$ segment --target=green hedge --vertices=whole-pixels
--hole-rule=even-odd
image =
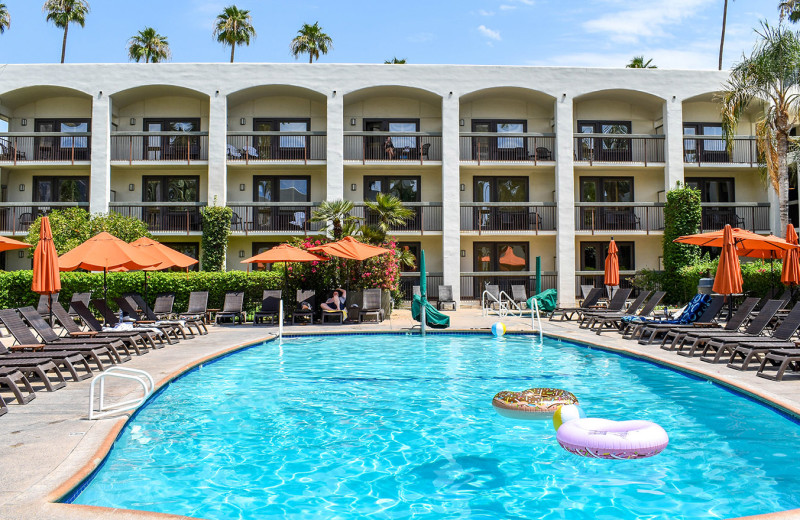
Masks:
[[[770,265],[769,261],[755,260],[741,263],[743,282],[743,292],[748,295],[762,297],[766,295],[773,285],[779,292],[783,292],[784,288],[780,281],[782,266],[781,260],[775,260],[770,271]],[[707,277],[714,277],[717,269],[718,259],[710,260],[706,254],[701,260],[692,265],[684,267],[679,271],[679,288],[682,301],[686,301],[697,292],[697,286],[700,278]]]
[[[152,305],[158,293],[171,292],[176,294],[174,309],[179,312],[187,309],[189,293],[196,290],[209,290],[208,308],[222,308],[225,291],[245,291],[246,310],[253,310],[260,305],[263,289],[282,289],[283,280],[281,271],[257,272],[230,271],[225,272],[152,272],[147,274],[148,292],[148,301]],[[32,271],[22,271],[0,272],[0,308],[13,308],[37,304],[39,296],[31,291]],[[74,292],[92,292],[94,297],[103,297],[103,273],[65,272],[61,274],[62,290],[58,301],[68,302]],[[143,292],[144,272],[108,273],[108,295],[111,300],[127,292]]]

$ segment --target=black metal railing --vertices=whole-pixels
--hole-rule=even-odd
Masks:
[[[497,133],[473,132],[460,134],[459,140],[460,156],[460,162],[495,163],[526,163],[551,162],[555,160],[555,134],[527,133]]]
[[[316,202],[228,202],[227,206],[233,211],[231,226],[231,233],[267,233],[271,232],[290,233],[305,233],[319,231],[325,224],[320,222],[310,222],[314,209],[320,204]]]
[[[595,163],[642,163],[646,166],[650,163],[664,163],[664,144],[665,140],[663,135],[604,134],[587,133],[574,136],[574,157],[577,162],[587,162],[591,165]]]
[[[770,203],[702,203],[702,209],[701,230],[710,231],[721,229],[727,224],[736,227],[756,232],[770,232]]]
[[[424,164],[425,162],[442,160],[442,138],[441,133],[420,132],[400,132],[396,133],[382,132],[344,132],[344,161],[357,161],[363,163],[372,162],[415,163]],[[386,139],[391,139],[391,145]]]
[[[297,162],[306,164],[310,161],[325,161],[327,152],[327,138],[325,132],[302,132],[253,131],[249,132],[228,132],[226,150],[227,160],[232,163],[269,162]]]
[[[412,300],[415,287],[420,285],[420,272],[402,272],[400,279],[399,287],[403,300]],[[427,287],[427,296],[429,300],[436,300],[439,296],[439,285],[443,285],[443,273],[427,273],[426,277]]]
[[[662,231],[664,227],[664,203],[649,202],[633,203],[614,202],[598,203],[575,202],[576,218],[576,230],[596,232],[615,231],[643,231],[648,233],[652,231]]]
[[[461,300],[479,300],[487,284],[498,285],[500,290],[505,292],[511,297],[513,285],[524,285],[528,298],[535,293],[536,285],[536,272],[524,271],[518,272],[462,272],[460,277],[461,283]],[[542,271],[541,276],[541,290],[555,289],[557,284],[557,273],[552,271]]]
[[[696,164],[700,166],[704,164],[747,164],[753,166],[758,164],[757,141],[755,136],[749,136],[733,137],[732,142],[733,146],[732,151],[728,152],[727,143],[721,136],[705,136],[685,135],[683,143],[684,155],[684,163],[689,164]]]
[[[421,233],[435,231],[442,231],[442,203],[438,202],[404,202],[404,206],[412,211],[413,215],[405,221],[405,225],[394,225],[390,226],[390,232],[417,232]],[[371,226],[377,226],[379,223],[379,216],[376,212],[371,210],[362,202],[357,202],[349,215],[362,219],[361,222]]]
[[[91,157],[91,132],[31,132],[25,133],[17,132],[15,133],[0,133],[0,163],[10,163],[14,164],[29,163],[59,162],[72,164],[83,161],[89,161]]]
[[[144,162],[179,162],[208,161],[208,132],[117,132],[111,134],[111,160],[131,163]]]
[[[31,224],[40,216],[49,214],[52,210],[56,210],[75,207],[79,207],[88,211],[89,207],[89,202],[2,202],[0,205],[0,232],[5,233],[10,233],[13,235],[19,233],[26,234]]]
[[[462,231],[476,231],[480,234],[487,233],[493,234],[526,231],[532,231],[536,233],[543,231],[554,231],[556,227],[556,203],[532,202],[524,202],[506,203],[462,202],[460,213],[460,227]]]
[[[145,222],[149,231],[156,232],[188,233],[201,231],[200,209],[208,204],[204,202],[111,202],[109,210],[124,216],[136,218]]]

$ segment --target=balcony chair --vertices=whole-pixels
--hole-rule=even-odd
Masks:
[[[14,150],[9,146],[3,143],[0,143],[0,160],[12,161],[15,160]],[[25,152],[18,149],[16,151],[16,161],[27,160]]]
[[[227,149],[227,157],[230,159],[241,159],[242,155],[240,151],[234,146],[230,144],[227,144],[226,151]]]
[[[31,226],[35,219],[32,212],[26,212],[19,215],[19,224],[18,231],[27,231],[30,226]]]
[[[430,160],[429,156],[429,152],[431,145],[430,143],[426,143],[422,145],[421,150],[421,157],[426,158],[424,159]]]
[[[544,147],[537,147],[535,150],[535,156],[536,160],[552,160],[552,152],[548,148]]]
[[[246,146],[240,149],[240,153],[247,156],[248,158],[253,159],[259,159],[259,154],[255,147],[250,146]]]
[[[230,230],[233,231],[239,230],[240,231],[244,231],[244,221],[236,212],[232,212],[231,221],[231,226]]]

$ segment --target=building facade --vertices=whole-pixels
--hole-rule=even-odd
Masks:
[[[664,193],[680,181],[699,187],[703,198],[703,228],[715,229],[726,223],[760,232],[777,232],[777,204],[758,176],[754,135],[757,108],[743,116],[731,154],[722,142],[717,94],[727,78],[726,72],[696,71],[432,65],[243,64],[88,64],[6,65],[0,75],[0,116],[8,121],[8,132],[0,136],[0,234],[23,235],[35,217],[59,206],[81,206],[92,212],[117,212],[144,220],[157,239],[192,255],[200,254],[200,207],[207,204],[229,205],[234,213],[226,268],[245,269],[239,261],[290,237],[319,232],[319,224],[310,222],[311,211],[323,200],[353,200],[356,214],[369,222],[373,217],[362,204],[380,192],[396,194],[414,210],[414,217],[392,233],[405,248],[426,251],[430,287],[452,285],[456,299],[479,298],[485,283],[526,284],[531,288],[538,256],[544,288],[557,288],[562,303],[573,302],[582,285],[601,284],[605,244],[613,236],[619,246],[623,278],[642,268],[660,269]],[[5,259],[5,269],[30,268],[30,261],[10,252]],[[418,283],[418,273],[407,272],[403,278],[406,290]]]

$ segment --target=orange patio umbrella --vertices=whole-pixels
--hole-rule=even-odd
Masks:
[[[5,237],[0,237],[0,252],[12,250],[22,249],[32,247],[30,244],[13,239]],[[52,240],[52,234],[51,237]]]
[[[266,251],[242,261],[241,263],[269,263],[284,262],[285,266],[285,278],[286,286],[288,286],[288,262],[302,262],[325,261],[325,259],[288,244],[281,244]]]
[[[363,261],[369,258],[392,252],[391,250],[377,246],[362,243],[356,240],[351,236],[346,236],[341,240],[309,248],[309,251],[322,252],[328,255],[351,260]],[[348,275],[347,283],[349,291],[349,277]]]
[[[800,284],[800,250],[793,249],[786,252],[783,262],[781,277],[781,282],[786,285],[792,286]],[[786,241],[792,244],[798,245],[798,236],[793,225],[788,223],[786,233]]]
[[[61,271],[71,271],[80,268],[90,271],[103,271],[104,277],[104,297],[107,298],[107,290],[106,275],[109,270],[123,268],[129,270],[136,270],[157,265],[161,262],[150,256],[141,248],[134,247],[120,239],[106,232],[101,232],[58,258]]]
[[[605,259],[604,284],[608,286],[615,286],[619,285],[619,280],[620,278],[619,271],[618,248],[612,236],[612,238],[609,243],[608,252]]]
[[[53,241],[53,237],[49,221],[49,217],[45,216],[41,218],[39,240],[34,253],[33,264],[33,274],[32,291],[41,295],[48,295],[48,308],[50,312],[50,321],[52,324],[52,295],[59,292],[61,289],[58,255]]]
[[[728,223],[723,230],[723,239],[722,250],[712,290],[719,294],[728,295],[729,305],[729,316],[732,316],[732,303],[730,295],[741,293],[742,289],[743,281],[738,255],[736,253],[736,247],[731,226]]]
[[[798,246],[787,242],[787,241],[773,235],[765,236],[738,228],[731,228],[729,224],[725,226],[731,229],[731,234],[737,255],[742,256],[750,256],[764,258],[769,258],[769,256],[757,256],[761,254],[754,251],[758,250],[773,250],[779,252],[798,248]],[[677,243],[681,243],[712,247],[723,247],[724,243],[724,228],[723,230],[683,236],[673,240]]]
[[[155,260],[160,260],[159,264],[149,267],[144,268],[144,298],[147,299],[147,275],[148,271],[158,271],[175,267],[187,269],[187,280],[188,278],[188,267],[197,264],[199,261],[175,250],[157,241],[147,237],[142,237],[130,243],[132,247],[140,248]]]

